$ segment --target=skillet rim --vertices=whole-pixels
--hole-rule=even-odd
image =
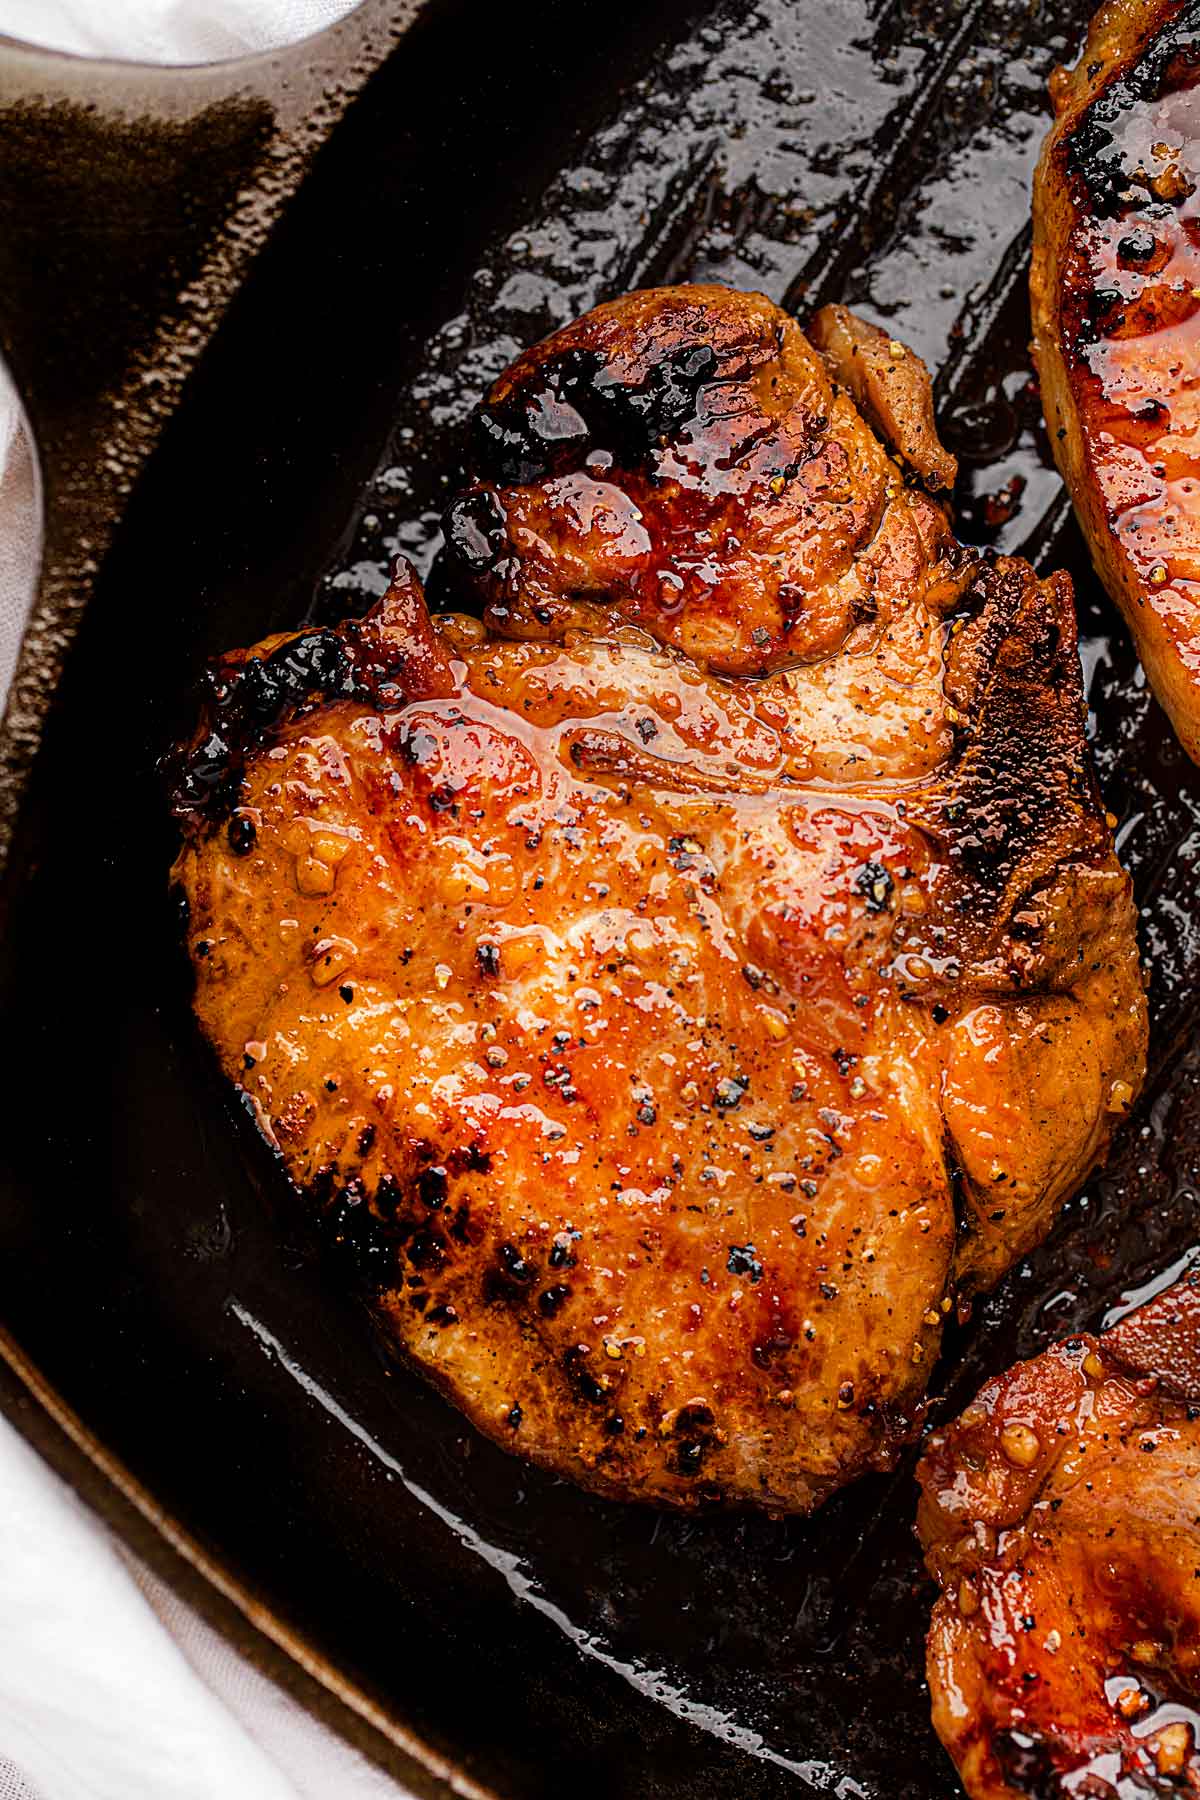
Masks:
[[[0,1412],[93,1513],[239,1653],[321,1723],[402,1784],[419,1800],[501,1800],[497,1790],[483,1785],[397,1720],[237,1577],[221,1564],[88,1428],[16,1342],[7,1328],[0,1324]]]

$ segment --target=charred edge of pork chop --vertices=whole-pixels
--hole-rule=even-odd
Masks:
[[[1060,573],[1041,581],[1026,562],[1005,558],[983,564],[965,598],[973,613],[955,621],[946,659],[945,690],[957,717],[955,751],[948,765],[916,792],[907,813],[945,853],[937,894],[946,917],[954,920],[957,952],[981,974],[1006,945],[1015,986],[1022,963],[1032,968],[1036,955],[1030,921],[1009,936],[1022,897],[1035,892],[1065,860],[1102,861],[1111,853],[1110,836],[1085,736],[1086,709],[1070,578]]]
[[[199,835],[221,823],[234,809],[246,760],[284,723],[333,700],[354,700],[379,709],[401,705],[410,699],[448,695],[455,687],[445,646],[434,631],[416,575],[403,557],[396,557],[388,590],[362,619],[279,635],[222,656],[208,666],[199,688],[199,726],[189,741],[171,750],[160,763],[175,818],[188,835]]]
[[[1089,375],[1088,352],[1112,324],[1122,330],[1127,312],[1136,312],[1137,297],[1095,280],[1080,234],[1091,220],[1128,222],[1132,235],[1120,258],[1126,273],[1136,278],[1150,264],[1161,262],[1163,253],[1154,240],[1193,191],[1174,161],[1178,147],[1143,144],[1141,134],[1126,136],[1130,116],[1141,103],[1153,103],[1195,83],[1200,73],[1200,0],[1112,0],[1093,19],[1086,48],[1074,70],[1057,69],[1051,84],[1057,115],[1035,175],[1034,318],[1039,358],[1061,358],[1074,375]],[[1051,434],[1060,457],[1063,433]]]
[[[1194,78],[1199,51],[1194,36],[1200,26],[1200,7],[1195,0],[1111,0],[1093,17],[1085,49],[1073,71],[1056,71],[1052,90],[1065,127],[1052,153],[1069,176],[1082,185],[1077,198],[1087,197],[1089,210],[1108,217],[1123,214],[1133,198],[1130,185],[1144,188],[1143,203],[1170,203],[1170,193],[1155,193],[1152,182],[1130,165],[1117,136],[1124,117],[1136,102],[1157,99],[1165,90]]]
[[[678,296],[696,295],[694,320],[683,307],[669,321],[670,340],[648,328],[625,343],[624,300],[604,305],[523,354],[506,370],[473,415],[471,460],[480,473],[503,485],[523,485],[581,466],[591,449],[604,448],[635,468],[694,417],[696,396],[707,382],[744,382],[782,355],[787,317],[757,296],[736,296],[751,303],[738,314],[716,315],[705,303],[705,290],[676,289]],[[958,464],[936,437],[930,375],[922,360],[879,328],[839,305],[828,305],[815,315],[804,336],[847,389],[870,424],[934,491],[953,486]],[[818,413],[811,421],[813,443],[824,434],[829,421]],[[768,480],[788,473],[783,463]]]

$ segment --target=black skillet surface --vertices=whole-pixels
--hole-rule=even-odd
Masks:
[[[362,608],[398,545],[439,585],[437,524],[469,405],[515,349],[602,297],[645,282],[699,277],[761,287],[799,311],[840,296],[886,322],[936,368],[943,427],[962,455],[961,530],[1076,573],[1097,753],[1141,899],[1153,982],[1154,1074],[1108,1172],[1071,1204],[1053,1238],[952,1338],[934,1381],[935,1415],[962,1404],[986,1374],[1105,1313],[1197,1249],[1200,1058],[1193,993],[1200,964],[1200,774],[1180,755],[1084,558],[1041,434],[1025,349],[1028,192],[1050,66],[1074,49],[1085,14],[1077,3],[735,0],[614,10],[593,0],[488,8],[431,0],[408,30],[397,6],[367,4],[353,34],[219,76],[153,77],[8,56],[0,69],[0,320],[43,444],[49,513],[42,638],[53,650],[71,607],[84,611],[19,814],[2,897],[7,1124],[0,1147],[0,1307],[12,1360],[35,1364],[89,1455],[119,1458],[216,1582],[262,1604],[257,1622],[360,1712],[378,1707],[367,1746],[432,1794],[465,1781],[505,1795],[760,1800],[818,1790],[913,1800],[957,1791],[930,1729],[920,1655],[930,1596],[912,1537],[912,1467],[858,1483],[811,1521],[663,1516],[601,1503],[503,1456],[418,1381],[377,1356],[364,1318],[292,1226],[271,1166],[196,1043],[166,890],[172,840],[153,770],[206,656],[302,620]],[[206,270],[248,188],[262,201],[245,241],[282,215],[247,274],[228,258],[211,320],[178,298]],[[93,85],[100,113],[30,110],[22,90],[81,96]],[[316,160],[291,199],[306,113],[321,104]],[[130,494],[121,492],[151,435],[156,380],[166,428]],[[112,128],[115,106],[176,122]],[[73,1475],[100,1505],[106,1483],[77,1458]]]

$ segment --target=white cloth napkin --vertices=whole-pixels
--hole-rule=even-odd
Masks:
[[[0,1418],[0,1800],[403,1800],[402,1789],[316,1722],[242,1658],[124,1548]],[[261,49],[307,35],[351,10],[355,0],[0,0],[0,32],[63,51],[168,62],[205,61]],[[0,706],[7,692],[37,573],[38,515],[33,464],[16,395],[0,367]]]

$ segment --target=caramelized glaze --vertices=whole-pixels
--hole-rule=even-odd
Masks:
[[[886,1466],[913,1430],[947,1313],[1042,1237],[1060,1200],[1101,1154],[1142,1079],[1146,1019],[1127,881],[1117,865],[1087,759],[1069,582],[1037,580],[1026,564],[960,556],[940,510],[875,449],[862,463],[880,530],[909,535],[919,579],[895,581],[851,517],[837,581],[876,602],[822,662],[798,663],[741,582],[696,593],[699,629],[610,578],[607,538],[579,540],[600,567],[587,602],[542,603],[569,463],[594,461],[601,428],[626,460],[620,493],[653,494],[654,530],[691,556],[696,516],[676,440],[716,467],[727,443],[720,348],[749,321],[772,359],[780,342],[850,432],[874,443],[789,322],[758,298],[693,289],[632,296],[571,329],[609,378],[604,413],[585,418],[561,380],[561,336],[519,363],[523,411],[506,410],[507,377],[486,404],[480,433],[503,437],[505,518],[540,516],[537,571],[481,551],[475,566],[488,617],[430,616],[405,566],[366,620],[234,653],[213,674],[207,718],[180,772],[179,807],[188,838],[175,870],[188,899],[199,1018],[299,1190],[356,1262],[387,1333],[498,1441],[606,1493],[685,1505],[716,1499],[801,1511],[867,1466]],[[760,544],[841,531],[801,467],[789,474]],[[797,588],[796,631],[827,614],[824,562]],[[634,452],[626,429],[648,391],[659,407],[652,449]],[[530,411],[555,444],[552,468],[526,429]],[[714,672],[765,660],[775,666],[753,681]],[[719,351],[693,368],[705,329]],[[497,492],[470,490],[472,520]]]
[[[1111,0],[1094,18],[1080,63],[1051,82],[1057,120],[1044,148],[1036,179],[1032,294],[1038,365],[1050,436],[1100,575],[1124,613],[1152,683],[1190,755],[1200,761],[1200,199],[1200,94],[1200,6],[1166,0]]]
[[[935,1725],[974,1800],[1065,1794],[1127,1796],[1200,1794],[1200,1279],[1195,1272],[1101,1336],[1076,1336],[989,1383],[957,1422],[932,1437],[918,1473],[923,1492],[919,1522],[929,1567],[944,1592],[935,1607],[927,1652]]]
[[[943,513],[902,481],[899,470],[793,321],[762,296],[698,286],[645,291],[594,310],[521,357],[501,376],[475,417],[472,484],[450,509],[447,539],[488,603],[488,622],[505,633],[561,631],[579,617],[577,602],[593,599],[721,673],[758,674],[786,664],[828,662],[902,596],[937,613],[951,603],[957,588],[955,551]]]

